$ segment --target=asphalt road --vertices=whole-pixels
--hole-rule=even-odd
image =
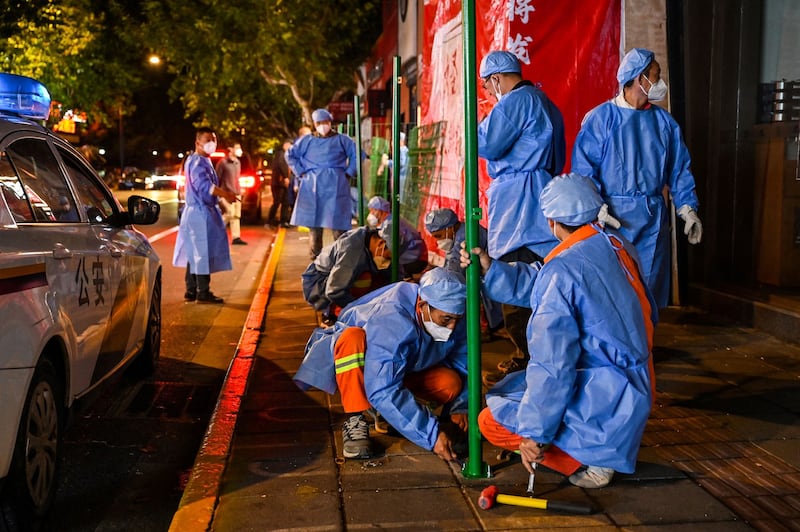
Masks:
[[[188,304],[183,301],[183,269],[171,266],[177,226],[177,205],[174,191],[116,192],[123,206],[132,192],[151,197],[162,204],[161,218],[156,225],[138,228],[148,235],[161,258],[163,273],[161,361],[156,374],[143,380],[127,372],[111,381],[74,409],[72,422],[65,432],[58,495],[46,529],[62,532],[83,531],[166,531],[176,510],[218,394],[226,369],[237,344],[272,233],[261,225],[243,226],[243,237],[250,245],[232,247],[233,270],[212,275],[212,291],[227,299],[223,306]],[[268,207],[271,200],[265,191],[264,206]]]

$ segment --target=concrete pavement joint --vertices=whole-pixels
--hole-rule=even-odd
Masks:
[[[238,344],[226,375],[217,404],[211,416],[206,434],[195,461],[189,481],[169,528],[170,532],[184,532],[188,530],[209,530],[219,498],[219,491],[229,456],[240,404],[245,395],[249,378],[255,358],[254,354],[260,335],[252,332],[261,330],[267,305],[285,236],[285,229],[281,228],[276,236],[265,268],[262,274],[257,294],[253,301]],[[256,319],[260,320],[258,326],[253,325]]]

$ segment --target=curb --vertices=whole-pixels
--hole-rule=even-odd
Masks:
[[[169,527],[169,532],[205,531],[210,529],[219,496],[220,487],[230,454],[231,447],[240,407],[246,393],[250,374],[255,360],[255,353],[264,325],[266,310],[285,237],[285,229],[281,227],[275,237],[274,243],[244,324],[242,333],[227,372],[214,410],[177,510]]]

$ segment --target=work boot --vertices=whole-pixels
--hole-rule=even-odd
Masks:
[[[345,458],[360,459],[367,459],[372,457],[372,443],[369,434],[369,425],[363,414],[359,413],[351,416],[343,425],[342,429],[343,441],[343,454]]]
[[[187,302],[192,302],[196,301],[197,295],[196,291],[186,291],[184,296],[184,300]]]
[[[569,477],[570,483],[579,487],[586,488],[602,488],[608,485],[611,481],[615,473],[614,469],[597,466],[589,466],[584,470],[579,471]]]
[[[232,244],[235,245],[247,245],[247,242],[244,241],[240,238],[236,238],[232,240]]]
[[[210,291],[205,292],[198,292],[196,299],[197,303],[204,304],[221,304],[224,302],[223,298],[218,297]]]
[[[375,431],[381,434],[387,434],[389,430],[389,425],[377,411],[377,410],[373,408],[369,408],[363,412],[366,417],[371,420],[371,424]]]

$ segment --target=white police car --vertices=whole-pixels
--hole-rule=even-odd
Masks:
[[[68,410],[75,401],[132,361],[151,372],[159,356],[161,319],[161,262],[149,242],[133,225],[156,223],[160,204],[146,198],[132,195],[125,212],[103,182],[75,149],[35,121],[47,119],[51,101],[45,86],[30,78],[0,73],[0,406],[0,530],[34,527],[53,501],[60,440]]]

